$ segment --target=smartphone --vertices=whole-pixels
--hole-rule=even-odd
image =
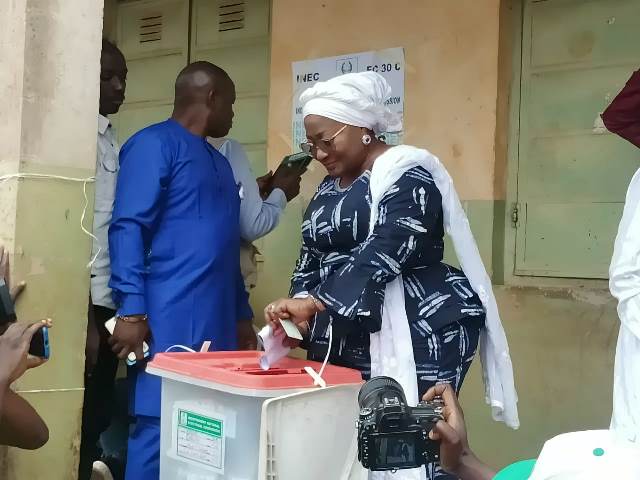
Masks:
[[[287,168],[294,169],[299,172],[303,172],[309,165],[314,158],[310,155],[304,152],[300,152],[284,157],[278,169],[283,168]]]
[[[105,323],[105,327],[111,336],[113,334],[116,323],[116,319],[117,318],[113,317]],[[134,352],[130,352],[127,357],[126,362],[127,366],[134,366],[138,361]],[[149,351],[149,347],[146,341],[143,344],[143,353],[144,359],[148,358],[150,354]]]
[[[49,330],[46,326],[39,329],[34,335],[31,341],[29,351],[28,353],[34,356],[46,359],[50,358]]]

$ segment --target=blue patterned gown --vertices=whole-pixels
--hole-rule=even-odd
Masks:
[[[327,310],[317,316],[310,337],[304,343],[310,359],[322,361],[327,353],[329,321],[333,326],[333,347],[329,358],[331,363],[360,370],[366,380],[370,374],[369,336],[380,329],[382,308],[386,283],[403,274],[406,312],[410,323],[419,392],[423,393],[436,383],[451,383],[458,392],[476,351],[480,332],[484,325],[485,313],[480,301],[463,272],[442,262],[444,234],[440,193],[429,173],[420,166],[406,171],[380,201],[378,220],[372,235],[368,236],[371,204],[369,187],[370,171],[365,172],[350,186],[341,189],[338,178],[325,177],[307,208],[302,226],[303,245],[291,282],[291,296],[310,292],[326,305]],[[448,478],[433,466],[429,478]]]

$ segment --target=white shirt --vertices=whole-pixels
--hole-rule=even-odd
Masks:
[[[628,440],[633,441],[640,445],[640,169],[633,176],[628,189],[625,204],[615,243],[613,256],[610,268],[610,291],[618,301],[618,313],[621,323],[616,352],[614,378],[613,415],[611,428]]]
[[[95,200],[93,232],[97,240],[93,239],[92,257],[97,256],[91,268],[91,288],[92,304],[114,309],[116,308],[111,297],[111,291],[108,285],[111,273],[109,256],[108,231],[112,215],[119,164],[119,146],[116,140],[115,132],[107,117],[99,115],[98,120],[97,155],[95,181]]]
[[[212,144],[228,159],[236,182],[240,189],[241,194],[240,217],[240,231],[242,239],[249,243],[268,234],[278,225],[282,212],[286,206],[287,200],[283,191],[277,187],[272,191],[266,200],[262,200],[256,180],[245,151],[240,143],[230,139],[209,139]]]
[[[614,432],[607,430],[591,431],[574,432],[560,435],[546,442],[537,461],[529,480],[592,480],[613,479],[628,480],[640,478],[640,451],[637,445],[616,436]]]

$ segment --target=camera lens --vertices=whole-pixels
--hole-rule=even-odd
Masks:
[[[369,408],[374,409],[382,403],[382,398],[385,397],[397,396],[402,404],[406,404],[406,401],[403,389],[399,383],[391,377],[379,376],[380,377],[375,377],[366,382],[361,388],[358,397],[358,401],[360,408]]]

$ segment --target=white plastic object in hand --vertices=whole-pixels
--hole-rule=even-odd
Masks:
[[[117,318],[113,317],[105,323],[105,327],[111,336],[113,334],[116,323],[116,319]],[[136,364],[137,360],[135,352],[130,352],[127,357],[126,361],[127,365],[131,366]],[[146,359],[149,355],[149,347],[146,341],[143,344],[143,355]]]
[[[285,334],[290,338],[302,341],[303,338],[298,328],[291,320],[285,319],[280,319],[279,321],[284,330]]]

